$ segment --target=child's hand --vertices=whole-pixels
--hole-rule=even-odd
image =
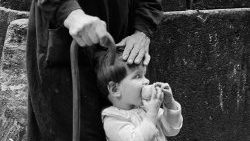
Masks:
[[[146,114],[147,118],[155,124],[156,124],[157,120],[158,112],[163,100],[163,94],[160,87],[157,86],[157,88],[154,84],[155,91],[153,88],[152,91],[151,97],[150,99],[146,101],[147,100],[142,100],[144,107],[146,111]]]
[[[176,109],[175,103],[174,101],[176,100],[174,100],[171,88],[168,83],[161,83],[161,89],[164,95],[163,102],[166,108],[171,109]]]

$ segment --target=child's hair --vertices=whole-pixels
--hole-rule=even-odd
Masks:
[[[96,54],[96,65],[97,81],[97,85],[98,87],[101,91],[105,98],[107,97],[109,93],[107,87],[108,83],[111,81],[118,83],[126,77],[127,73],[127,69],[135,69],[142,64],[137,65],[135,64],[130,65],[127,62],[123,60],[122,56],[123,50],[124,52],[124,47],[117,47],[116,50],[116,55],[114,65],[110,65],[111,55],[110,50],[105,51],[101,51]]]

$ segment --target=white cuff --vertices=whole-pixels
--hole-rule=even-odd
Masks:
[[[177,108],[177,110],[175,110],[169,109],[164,106],[164,113],[163,113],[166,120],[173,130],[174,129],[180,129],[182,127],[183,119],[181,112],[181,105],[176,101],[175,100],[175,104]]]

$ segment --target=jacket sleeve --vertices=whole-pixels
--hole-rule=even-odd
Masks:
[[[172,110],[168,109],[164,106],[163,105],[164,109],[163,111],[162,109],[159,115],[159,124],[161,128],[166,136],[173,136],[177,135],[182,127],[183,122],[183,118],[181,112],[181,106],[178,102],[174,101],[176,102],[177,110]]]
[[[151,37],[152,33],[157,29],[157,25],[159,24],[161,20],[163,15],[161,3],[161,0],[135,0],[135,15],[134,24],[134,28],[145,33],[148,37]]]
[[[79,9],[81,8],[77,1],[78,0],[35,0],[37,5],[41,11],[41,12],[43,16],[44,17],[55,23],[60,24],[58,25],[63,25],[64,20],[65,20],[70,13],[74,10]]]

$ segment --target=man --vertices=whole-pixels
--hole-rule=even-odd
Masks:
[[[28,141],[70,141],[72,138],[72,86],[69,49],[73,38],[81,47],[79,50],[79,67],[81,90],[81,141],[101,141],[106,139],[101,121],[101,108],[105,103],[96,85],[96,75],[94,71],[94,62],[93,60],[95,52],[101,49],[107,39],[117,41],[119,46],[125,46],[125,50],[123,54],[123,59],[128,61],[128,63],[140,63],[142,60],[145,65],[149,64],[150,58],[148,51],[151,34],[156,28],[160,21],[162,16],[161,7],[159,0],[77,0],[39,0],[33,0],[31,7],[29,23],[27,47],[27,73],[29,85],[28,108]]]

